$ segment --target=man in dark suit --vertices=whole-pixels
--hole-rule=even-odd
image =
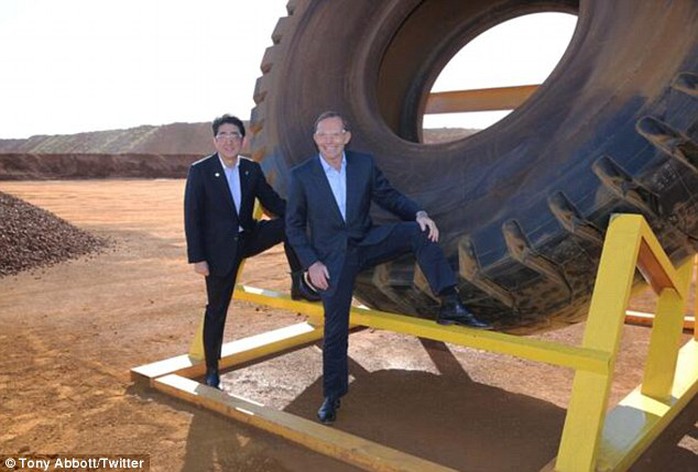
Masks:
[[[325,317],[323,353],[323,380],[324,400],[318,412],[319,421],[328,424],[335,420],[341,397],[348,392],[348,361],[347,357],[349,312],[356,275],[360,271],[412,251],[434,292],[441,298],[442,304],[436,321],[441,324],[458,324],[487,330],[491,326],[479,320],[463,306],[457,294],[455,275],[437,242],[439,234],[436,224],[418,205],[393,188],[376,165],[372,156],[344,150],[352,135],[346,120],[337,112],[325,112],[316,119],[314,139],[320,153],[291,170],[286,221],[287,237],[308,273],[311,282],[321,295]],[[372,201],[401,218],[404,222],[375,226],[368,212]]]
[[[286,204],[268,183],[258,163],[239,156],[245,135],[245,129],[241,120],[231,115],[224,115],[215,119],[212,125],[216,153],[192,164],[187,177],[184,202],[184,214],[188,259],[198,274],[205,276],[208,302],[205,313],[203,337],[207,371],[205,377],[205,384],[218,388],[220,381],[218,366],[221,350],[225,321],[235,284],[238,269],[242,260],[255,255],[285,240],[284,217]],[[319,297],[303,280],[302,265],[286,241],[284,247],[291,270],[292,278],[291,295],[293,299],[304,298],[311,301],[318,301]],[[255,220],[253,214],[255,199],[259,200],[264,209],[276,217],[268,220]]]

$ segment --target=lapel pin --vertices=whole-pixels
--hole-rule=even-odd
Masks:
[[[214,175],[216,176],[214,177],[220,177],[220,175],[217,171]]]

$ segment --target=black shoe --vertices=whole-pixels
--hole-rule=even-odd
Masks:
[[[204,378],[204,383],[209,386],[220,390],[220,377],[217,369],[208,369],[206,374]]]
[[[324,424],[332,424],[336,419],[336,410],[340,408],[341,403],[339,399],[333,399],[330,397],[325,397],[323,402],[317,413],[317,416],[320,422]]]
[[[301,271],[291,272],[292,283],[291,290],[291,298],[294,300],[304,299],[308,301],[315,302],[320,301],[321,297],[313,287],[305,280],[304,273]]]
[[[483,321],[479,320],[457,299],[448,301],[442,304],[437,319],[437,323],[443,325],[449,325],[456,324],[478,329],[491,330],[493,326]]]

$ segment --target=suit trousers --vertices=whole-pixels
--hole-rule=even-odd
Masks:
[[[455,275],[438,244],[429,240],[426,232],[421,230],[417,222],[404,222],[396,224],[387,237],[380,242],[370,245],[350,244],[347,250],[344,265],[337,280],[330,282],[337,285],[335,291],[330,295],[321,293],[325,316],[323,351],[323,389],[325,397],[339,398],[348,392],[348,343],[349,315],[356,276],[360,271],[388,261],[410,252],[414,254],[421,269],[428,281],[433,292],[438,294],[447,288],[455,286],[456,282]]]
[[[203,339],[207,368],[217,368],[221,353],[225,323],[227,314],[236,282],[238,270],[243,259],[256,255],[285,240],[284,223],[283,217],[274,219],[259,221],[252,231],[240,233],[238,237],[238,247],[236,259],[230,272],[224,276],[210,275],[206,277],[207,303],[204,318]],[[291,247],[285,242],[284,247],[291,270],[300,270],[301,265]]]

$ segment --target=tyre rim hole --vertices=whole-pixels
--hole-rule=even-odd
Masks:
[[[450,99],[442,95],[447,107],[502,108],[507,103],[520,101],[518,108],[526,102],[524,96],[528,95],[547,79],[560,61],[569,45],[577,23],[577,16],[569,13],[546,12],[525,15],[502,22],[480,34],[458,51],[440,72],[429,93],[461,92],[460,97],[452,95]],[[425,113],[418,118],[422,125],[422,142],[426,144],[455,141],[472,135],[495,124],[510,114],[515,108],[456,112]],[[427,110],[431,107],[436,96],[432,95]]]

